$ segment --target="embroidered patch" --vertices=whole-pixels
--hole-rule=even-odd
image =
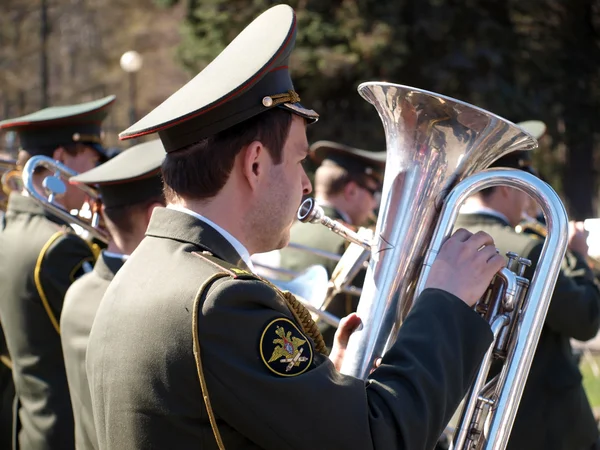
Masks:
[[[308,369],[312,362],[313,356],[312,346],[308,340],[300,331],[293,322],[284,318],[279,318],[270,322],[265,328],[261,336],[259,347],[261,358],[270,371],[280,376],[294,376],[302,374]]]

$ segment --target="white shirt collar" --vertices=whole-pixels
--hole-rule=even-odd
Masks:
[[[186,213],[206,223],[212,227],[222,235],[234,248],[249,269],[253,272],[255,271],[254,267],[250,258],[250,254],[243,244],[232,235],[224,229],[212,221],[198,213],[182,206],[170,204],[166,208]]]
[[[504,221],[505,223],[510,224],[510,222],[506,216],[499,212],[491,208],[479,205],[472,205],[467,203],[461,206],[460,210],[460,214],[483,214],[495,217],[500,219]]]

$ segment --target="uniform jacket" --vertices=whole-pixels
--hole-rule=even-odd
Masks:
[[[324,226],[316,224],[297,222],[293,226],[290,233],[290,242],[336,254],[341,256],[346,250],[348,243],[344,238],[332,232]],[[334,260],[322,257],[302,250],[286,247],[280,251],[281,255],[281,267],[296,272],[300,272],[313,265],[321,265],[325,267],[330,278],[338,262]],[[338,294],[325,309],[339,318],[343,318],[357,309],[359,297],[354,295],[344,294]],[[319,328],[324,337],[325,341],[329,347],[333,344],[333,340],[336,328],[323,322],[319,322]],[[335,208],[323,206],[324,213],[333,220],[344,221],[341,215]],[[353,286],[362,287],[366,270],[361,270],[352,282]]]
[[[73,420],[59,333],[59,321],[65,292],[70,285],[94,260],[92,249],[64,223],[47,212],[31,198],[13,192],[10,196],[5,220],[6,226],[0,234],[0,316],[13,366],[13,376],[19,402],[18,417],[18,447],[25,450],[73,449]]]
[[[557,282],[510,439],[508,449],[515,450],[527,449],[562,450],[589,450],[597,438],[598,432],[581,380],[581,376],[571,349],[570,338],[588,340],[594,337],[598,330],[600,318],[600,294],[594,281],[594,276],[582,257],[568,252],[562,265],[562,270]],[[502,219],[486,214],[466,214],[460,215],[455,227],[464,227],[472,232],[482,230],[493,236],[496,247],[503,253],[513,251],[531,260],[533,264],[524,275],[531,280],[543,245],[543,239],[529,234],[519,234]]]
[[[12,365],[3,332],[0,326],[0,448],[5,449],[10,449],[12,445],[13,413],[13,406],[15,395],[14,383],[12,377]]]
[[[432,449],[467,388],[491,339],[490,327],[459,299],[443,291],[430,289],[424,292],[403,325],[396,342],[367,382],[338,373],[329,359],[317,351],[277,289],[250,273],[230,244],[210,226],[183,212],[158,207],[153,213],[146,236],[111,283],[99,307],[88,344],[87,366],[100,449],[217,449],[202,396],[199,373],[203,373],[219,432],[227,449]]]
[[[91,399],[86,370],[86,351],[90,332],[96,312],[102,298],[114,276],[121,267],[124,261],[119,258],[108,256],[103,252],[95,264],[93,271],[84,275],[73,283],[66,293],[61,318],[61,338],[68,382],[75,423],[75,442],[78,450],[98,449],[98,445],[95,431]]]

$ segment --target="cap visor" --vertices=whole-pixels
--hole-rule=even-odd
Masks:
[[[293,113],[302,117],[306,119],[311,123],[315,123],[319,118],[319,114],[315,111],[304,107],[299,103],[285,103],[278,106],[288,110]]]

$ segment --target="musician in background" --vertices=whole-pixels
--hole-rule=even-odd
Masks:
[[[335,347],[331,359],[326,356],[324,344],[306,309],[292,297],[252,273],[251,254],[284,247],[302,197],[312,191],[302,163],[308,152],[306,125],[316,121],[318,114],[302,105],[289,75],[288,62],[295,40],[297,22],[291,7],[279,4],[258,17],[201,73],[122,134],[127,139],[158,132],[167,153],[162,169],[168,207],[155,209],[145,237],[110,284],[96,314],[88,342],[87,369],[98,439],[101,449],[192,449],[205,448],[250,449],[431,449],[470,384],[492,337],[489,325],[471,308],[503,263],[488,235],[459,231],[445,243],[432,267],[426,288],[401,327],[396,340],[367,381],[340,374],[338,368],[344,358],[345,344]],[[349,332],[358,325],[355,315],[339,327]]]
[[[0,448],[5,449],[10,449],[12,445],[12,439],[13,405],[15,393],[14,383],[12,377],[12,364],[4,336],[2,328],[0,325]],[[8,187],[0,181],[0,231],[4,225],[4,215],[8,200]],[[12,160],[7,153],[0,152],[0,179],[6,173],[15,167],[16,161]]]
[[[73,283],[66,293],[60,322],[61,328],[61,338],[75,424],[75,441],[77,449],[98,449],[90,392],[85,367],[86,351],[89,335],[98,306],[108,286],[118,271],[143,238],[154,207],[165,205],[160,174],[160,167],[165,155],[164,148],[158,139],[145,143],[139,144],[121,153],[113,159],[91,170],[70,179],[71,183],[81,183],[98,188],[101,198],[101,211],[112,239],[107,249],[102,251],[92,271],[84,275]]]
[[[0,233],[0,317],[12,363],[18,404],[16,424],[15,448],[25,450],[74,449],[73,418],[61,347],[59,322],[65,292],[72,282],[92,267],[95,257],[92,247],[73,232],[66,220],[56,216],[26,193],[12,192],[9,197],[4,229]],[[47,108],[29,115],[1,122],[0,129],[17,131],[21,146],[17,161],[21,167],[33,155],[47,156],[78,172],[89,170],[105,159],[101,141],[101,124],[114,100],[113,96],[83,104]],[[80,208],[86,195],[75,187],[68,187],[66,192],[56,201],[68,210]],[[43,193],[42,181],[52,172],[39,167],[33,175],[34,187]]]
[[[581,381],[581,375],[575,361],[570,343],[571,338],[586,341],[596,336],[600,322],[600,294],[592,272],[586,262],[587,246],[581,230],[570,226],[569,247],[554,292],[507,449],[516,450],[526,449],[587,450],[594,449],[598,439],[598,430]],[[472,232],[484,231],[490,234],[503,255],[508,251],[514,251],[534,263],[525,273],[525,277],[531,279],[543,245],[543,239],[533,234],[519,234],[515,230],[530,199],[528,195],[513,188],[501,186],[485,190],[467,200],[461,211],[456,226],[465,228]],[[530,152],[514,152],[496,161],[492,166],[521,169],[535,174],[531,166]]]
[[[357,149],[338,143],[327,141],[317,141],[310,147],[309,156],[318,166],[315,175],[315,198],[324,211],[330,218],[343,222],[356,230],[359,226],[366,226],[379,203],[385,165],[386,152],[373,152]],[[321,226],[297,221],[291,229],[289,242],[320,250],[342,256],[349,243],[342,237]],[[291,247],[286,247],[280,251],[280,267],[300,273],[312,265],[321,265],[325,267],[330,278],[336,266],[337,261]],[[356,311],[359,297],[351,294],[338,294],[325,309],[339,318]],[[336,328],[323,322],[319,322],[319,328],[328,347],[332,346]],[[364,270],[352,281],[355,286],[362,287],[365,272]]]

